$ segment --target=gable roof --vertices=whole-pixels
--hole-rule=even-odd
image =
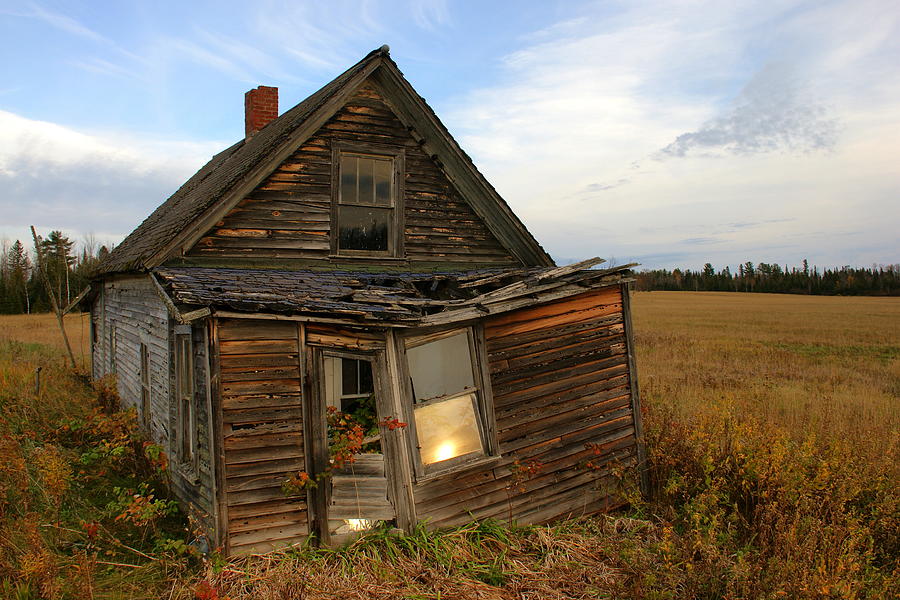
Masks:
[[[274,120],[250,138],[240,141],[215,156],[161,205],[115,248],[97,268],[96,275],[148,270],[178,256],[205,231],[206,227],[220,218],[341,107],[346,98],[371,75],[389,92],[388,100],[412,131],[423,137],[420,141],[503,245],[525,264],[531,266],[553,266],[554,262],[478,170],[424,100],[416,93],[389,56],[387,45],[372,52],[322,88]]]

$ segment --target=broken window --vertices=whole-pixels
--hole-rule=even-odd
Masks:
[[[336,356],[325,356],[325,370],[327,405],[348,414],[352,414],[360,410],[371,411],[371,418],[374,419],[374,387],[371,362],[367,360]]]
[[[396,238],[398,229],[397,212],[398,187],[395,156],[340,152],[338,162],[339,171],[336,208],[333,214],[335,221],[337,254],[393,256],[398,253]]]
[[[406,351],[412,391],[414,424],[420,460],[425,470],[437,470],[488,455],[490,451],[486,422],[494,417],[488,414],[485,403],[486,395],[475,357],[473,332],[467,329],[442,335],[408,340]]]

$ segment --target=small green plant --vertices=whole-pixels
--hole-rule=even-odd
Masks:
[[[326,412],[329,436],[329,465],[322,472],[312,475],[305,471],[299,471],[291,474],[282,482],[281,489],[285,495],[297,495],[306,490],[316,487],[320,482],[329,478],[337,471],[355,462],[357,454],[365,451],[368,444],[366,427],[351,414],[340,411],[335,407],[329,406]],[[391,431],[407,427],[407,424],[392,416],[388,416],[375,424],[373,418],[374,428],[367,433],[377,433],[379,429]]]

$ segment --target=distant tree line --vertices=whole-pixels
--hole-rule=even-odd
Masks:
[[[636,290],[718,291],[760,292],[823,295],[872,295],[893,296],[900,295],[900,264],[879,265],[868,268],[856,268],[848,266],[820,270],[815,266],[811,268],[805,258],[800,267],[782,267],[778,264],[758,263],[747,262],[740,265],[735,273],[727,266],[717,271],[711,263],[706,263],[702,270],[679,269],[669,270],[663,269],[647,270],[637,273]]]
[[[33,243],[24,243],[20,240],[10,243],[5,239],[0,246],[0,314],[17,314],[49,311],[50,307],[49,297],[37,271]],[[101,258],[110,251],[105,246],[100,246],[90,237],[83,241],[78,251],[74,242],[59,231],[52,231],[41,243],[48,278],[62,307],[67,306],[88,284],[92,271]]]

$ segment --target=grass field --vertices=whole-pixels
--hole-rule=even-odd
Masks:
[[[900,426],[900,298],[832,297],[714,292],[641,292],[633,300],[640,383],[648,404],[661,397],[677,400],[673,406],[686,415],[725,402],[801,436],[813,432],[827,437],[856,438],[865,451],[878,451],[891,443]]]
[[[16,341],[29,344],[38,344],[55,348],[65,353],[65,346],[58,325],[56,317],[51,313],[41,313],[32,315],[0,315],[0,342],[7,341]],[[90,340],[89,317],[87,313],[69,313],[64,318],[70,343],[77,362],[83,369],[90,364]]]
[[[116,505],[114,495],[104,494],[105,478],[85,474],[80,462],[98,448],[123,447],[123,431],[108,423],[117,416],[97,417],[97,396],[64,368],[55,321],[51,316],[0,317],[0,597],[41,598],[342,598],[884,598],[900,596],[900,332],[900,300],[726,293],[648,292],[633,296],[634,322],[652,494],[640,500],[627,485],[622,491],[634,501],[628,513],[551,527],[514,528],[490,521],[438,534],[421,531],[406,539],[376,533],[341,551],[304,550],[226,564],[215,558],[203,562],[178,545],[177,535],[153,517],[142,524],[130,503]],[[147,470],[138,448],[127,465],[110,455],[95,459],[120,482],[129,471]],[[88,331],[84,318],[74,314],[67,322],[78,356]],[[35,364],[45,364],[47,388],[36,411],[32,381]],[[90,423],[91,435],[72,436],[70,422]],[[14,485],[24,477],[29,481],[29,494],[18,496]],[[107,504],[84,501],[85,496],[113,497]],[[74,585],[73,572],[92,584]],[[91,522],[103,528],[91,538]]]

